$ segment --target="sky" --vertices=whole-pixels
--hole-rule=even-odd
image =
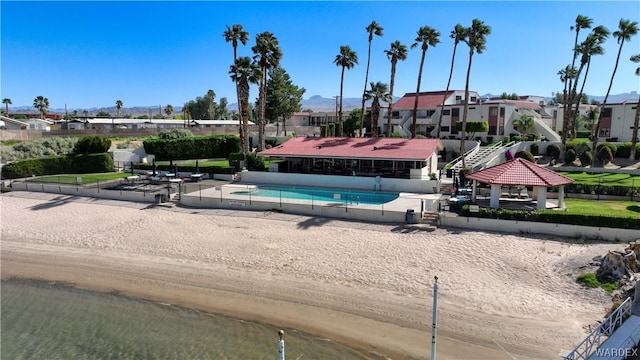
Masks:
[[[213,89],[217,100],[226,96],[230,104],[236,102],[235,87],[228,74],[233,58],[232,46],[222,37],[227,25],[241,24],[250,35],[249,44],[238,48],[238,56],[251,56],[256,34],[269,30],[278,38],[283,54],[281,65],[289,74],[294,84],[306,88],[305,99],[315,95],[330,98],[340,94],[340,68],[333,63],[341,45],[348,45],[358,54],[359,64],[345,73],[343,97],[360,97],[364,89],[368,42],[366,26],[374,20],[384,28],[383,37],[375,36],[372,43],[369,81],[390,83],[390,63],[383,51],[396,39],[408,46],[414,43],[419,27],[429,26],[441,32],[440,43],[427,49],[420,91],[445,90],[454,46],[449,34],[457,23],[468,27],[476,17],[491,27],[485,52],[473,56],[469,89],[484,94],[514,93],[549,97],[564,88],[556,73],[571,62],[575,32],[570,29],[579,13],[592,18],[595,25],[604,25],[613,33],[621,18],[640,22],[640,1],[364,1],[347,2],[337,1],[191,1],[108,1],[0,1],[0,76],[0,97],[12,99],[12,106],[32,106],[34,98],[41,95],[50,99],[50,109],[85,109],[115,106],[116,100],[122,100],[124,107],[170,105],[178,107]],[[605,54],[593,58],[585,90],[586,94],[600,96],[606,93],[619,46],[614,37],[604,44]],[[634,75],[637,65],[629,61],[630,56],[640,52],[639,34],[624,44],[611,94],[639,91],[640,78]],[[409,51],[408,60],[398,63],[393,96],[416,91],[420,52],[418,47]],[[468,46],[459,44],[450,89],[464,89],[468,58]],[[257,87],[251,87],[251,99],[257,98]]]

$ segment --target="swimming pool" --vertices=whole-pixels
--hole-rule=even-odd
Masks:
[[[368,192],[339,189],[328,189],[299,187],[273,186],[260,185],[244,190],[233,191],[231,194],[245,196],[258,196],[275,198],[292,199],[315,201],[342,202],[352,204],[361,204],[380,205],[395,200],[400,196],[396,193]]]

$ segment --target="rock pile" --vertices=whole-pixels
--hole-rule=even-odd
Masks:
[[[611,251],[603,257],[594,259],[601,264],[595,274],[597,279],[602,283],[615,282],[619,288],[614,295],[614,300],[624,299],[629,296],[633,296],[633,290],[636,280],[636,274],[640,272],[640,240],[636,240],[630,244],[623,252],[617,251]]]

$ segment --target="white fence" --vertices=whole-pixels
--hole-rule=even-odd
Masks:
[[[157,202],[156,195],[165,195],[169,196],[167,190],[161,191],[148,191],[144,192],[140,191],[134,191],[112,190],[96,187],[84,187],[81,185],[76,185],[60,184],[12,181],[10,185],[12,191],[26,191],[55,193],[115,200],[142,202],[148,202],[150,203]]]

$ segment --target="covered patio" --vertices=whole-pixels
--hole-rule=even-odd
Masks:
[[[489,207],[494,208],[500,208],[500,200],[517,201],[528,198],[528,193],[524,187],[532,188],[532,196],[536,203],[536,209],[547,209],[547,198],[546,196],[548,188],[558,186],[558,208],[564,209],[564,185],[573,183],[573,180],[548,169],[521,158],[515,158],[504,163],[485,169],[468,174],[465,178],[473,180],[472,193],[472,202],[475,203],[477,199],[478,187],[478,183],[481,183],[490,185],[490,196]],[[509,190],[503,192],[503,187]],[[517,191],[513,192],[514,187]]]

